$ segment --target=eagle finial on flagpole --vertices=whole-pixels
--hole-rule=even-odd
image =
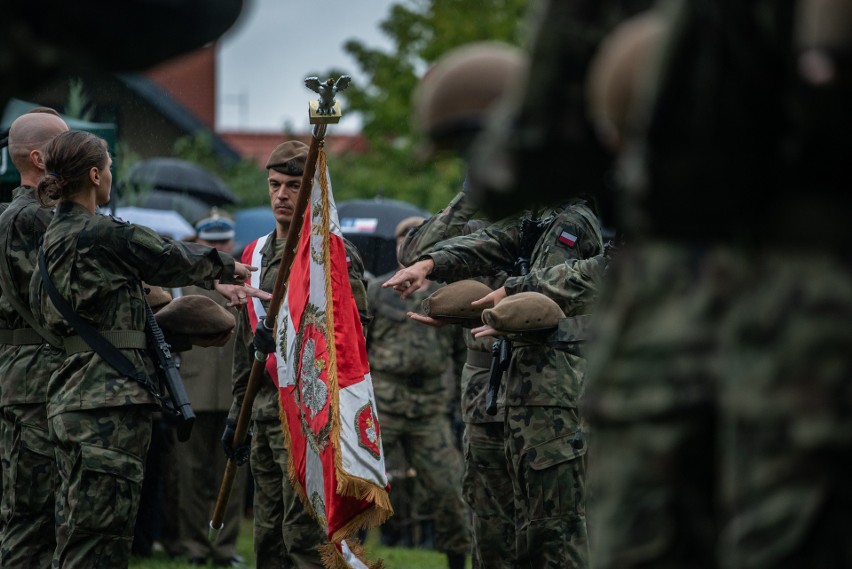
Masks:
[[[335,95],[339,92],[345,90],[349,85],[351,81],[351,77],[347,75],[342,75],[335,81],[330,78],[322,82],[315,76],[307,77],[304,82],[307,87],[320,95],[318,100],[310,102],[309,107],[310,119],[312,124],[323,123],[337,123],[341,116],[340,104],[335,99]]]

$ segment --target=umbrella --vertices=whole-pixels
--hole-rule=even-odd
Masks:
[[[345,201],[337,204],[338,215],[342,234],[356,246],[363,259],[366,270],[376,276],[395,270],[398,266],[396,255],[396,245],[395,230],[398,223],[409,216],[420,216],[428,218],[431,214],[409,203],[391,199],[377,198]]]
[[[133,205],[145,208],[161,210],[172,210],[178,213],[191,223],[194,223],[210,214],[211,206],[199,199],[189,195],[157,190],[150,191],[129,199],[129,205]]]
[[[194,237],[195,233],[194,227],[182,216],[178,212],[172,211],[128,206],[116,208],[115,216],[123,220],[152,229],[161,235],[175,239],[184,239]]]
[[[132,165],[128,171],[125,181],[127,185],[137,192],[143,192],[147,190],[157,190],[169,192],[188,194],[212,206],[219,206],[238,203],[239,199],[219,177],[197,164],[176,158],[165,158],[161,157],[141,160]]]
[[[269,206],[260,206],[236,211],[234,215],[235,231],[235,235],[234,246],[235,256],[239,257],[242,251],[249,243],[263,235],[270,233],[276,226],[276,220],[274,214]]]

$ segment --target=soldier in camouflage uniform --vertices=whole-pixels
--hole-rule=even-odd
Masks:
[[[594,440],[590,518],[595,530],[593,553],[597,568],[680,567],[740,569],[837,568],[852,564],[850,529],[852,454],[852,271],[848,250],[849,174],[852,80],[852,41],[848,2],[690,0],[669,3],[662,66],[647,79],[655,96],[637,109],[643,128],[627,143],[625,169],[642,175],[625,179],[632,231],[640,236],[620,254],[602,320],[599,345],[590,357],[586,409]]]
[[[460,398],[462,419],[465,423],[464,448],[464,475],[462,481],[463,494],[472,514],[472,548],[473,566],[486,568],[515,567],[513,490],[504,454],[505,444],[503,433],[504,412],[501,391],[497,411],[493,416],[485,412],[485,395],[488,383],[494,339],[489,337],[475,339],[469,329],[463,331],[466,348],[466,360],[462,369]],[[405,266],[413,264],[419,256],[442,240],[470,233],[466,228],[471,225],[489,225],[486,221],[469,223],[479,208],[465,192],[459,192],[446,208],[406,234],[399,249],[400,263]],[[492,290],[501,287],[507,274],[482,279]]]
[[[516,554],[519,567],[588,567],[588,546],[585,513],[585,444],[577,405],[582,390],[585,361],[581,356],[540,343],[519,341],[515,345],[506,375],[504,435],[506,439],[506,456],[513,485],[516,528]],[[452,281],[513,270],[516,260],[522,256],[522,219],[508,218],[473,234],[442,241],[413,265],[400,271],[382,285],[397,289],[403,298],[422,284],[427,275],[442,281]],[[504,286],[482,299],[496,303],[508,295],[528,291],[547,293],[548,289],[565,289],[568,285],[564,281],[550,282],[542,278],[557,266],[573,260],[590,258],[601,253],[603,248],[598,220],[589,207],[577,200],[543,211],[538,235],[530,256],[528,275],[507,277]],[[570,302],[559,302],[564,313],[570,316],[586,312],[590,309],[581,296]]]
[[[466,556],[470,550],[468,515],[461,493],[462,471],[462,457],[453,441],[450,418],[447,412],[448,402],[456,398],[447,392],[442,377],[450,368],[455,354],[461,352],[460,335],[455,327],[433,328],[423,326],[407,318],[407,313],[419,310],[421,301],[438,289],[439,284],[426,282],[404,302],[393,291],[380,286],[393,272],[372,279],[368,287],[368,304],[373,317],[367,332],[367,352],[381,424],[383,445],[387,448],[402,445],[407,462],[415,468],[426,493],[431,496],[430,506],[435,524],[435,548],[447,554],[450,569],[463,569]],[[418,217],[400,222],[396,232],[398,246],[409,228],[424,220]]]
[[[252,405],[250,452],[249,460],[254,483],[254,545],[257,569],[323,568],[317,547],[327,543],[325,532],[305,509],[288,477],[289,460],[281,425],[277,378],[270,377],[264,368],[261,384]],[[245,248],[244,259],[259,258],[259,288],[271,292],[276,280],[297,197],[309,148],[298,141],[288,141],[275,148],[267,161],[269,201],[277,221],[275,230]],[[254,359],[253,334],[257,322],[252,322],[247,311],[237,317],[233,370],[233,401],[222,440],[226,454],[232,454],[234,432]],[[366,319],[366,289],[363,277],[363,263],[352,243],[343,239],[350,265],[349,269],[350,284],[362,319]],[[268,304],[255,301],[255,305],[262,304],[256,311],[265,314]]]
[[[59,199],[55,215],[44,234],[43,247],[48,275],[62,297],[80,318],[101,332],[146,377],[154,375],[154,365],[147,352],[145,302],[141,281],[168,286],[199,284],[208,288],[215,286],[237,303],[253,291],[216,282],[244,282],[252,269],[211,248],[161,238],[152,230],[96,214],[96,206],[109,200],[111,184],[110,159],[105,141],[87,132],[69,131],[54,138],[45,148],[45,176],[38,185],[38,197],[43,204]],[[44,290],[40,272],[33,273],[31,307],[46,329],[62,339],[67,358],[51,376],[47,387],[49,428],[61,479],[56,508],[56,544],[53,567],[119,568],[128,566],[148,444],[151,437],[152,415],[158,405],[149,384],[128,378],[95,353],[63,317]]]
[[[35,268],[38,245],[52,216],[50,209],[40,206],[36,196],[36,187],[44,174],[43,147],[51,138],[69,129],[61,117],[40,111],[23,115],[12,123],[9,134],[9,154],[21,177],[21,185],[13,193],[13,200],[0,219],[0,250],[3,256],[0,262],[0,320],[3,324],[0,359],[0,434],[4,480],[0,515],[4,529],[0,537],[0,567],[50,567],[54,541],[54,498],[58,477],[48,432],[46,402],[47,386],[50,375],[65,359],[60,340],[42,328],[31,315],[29,304],[31,276]]]

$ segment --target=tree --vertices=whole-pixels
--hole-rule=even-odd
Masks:
[[[365,79],[360,85],[355,80],[341,96],[346,99],[345,112],[359,112],[363,119],[363,133],[369,143],[368,153],[355,157],[342,156],[330,163],[332,179],[344,181],[339,196],[336,184],[335,193],[338,200],[354,197],[368,197],[382,192],[385,196],[405,200],[435,212],[444,206],[460,186],[464,171],[460,160],[453,158],[424,161],[418,157],[420,135],[412,129],[410,117],[412,95],[422,73],[449,49],[474,41],[497,40],[519,45],[522,38],[528,0],[409,0],[392,6],[388,16],[380,25],[381,30],[396,44],[392,53],[371,48],[356,40],[349,40],[343,47],[358,63]],[[342,74],[354,74],[334,68],[320,77],[336,77]]]

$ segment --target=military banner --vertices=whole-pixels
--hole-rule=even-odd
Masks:
[[[359,547],[343,541],[358,530],[378,526],[392,513],[379,426],[363,331],[348,279],[347,260],[327,169],[324,149],[320,148],[311,196],[289,280],[289,285],[276,320],[276,364],[282,409],[281,420],[290,460],[289,475],[307,508],[325,529],[330,543],[323,552],[324,563],[330,568],[371,567]]]

